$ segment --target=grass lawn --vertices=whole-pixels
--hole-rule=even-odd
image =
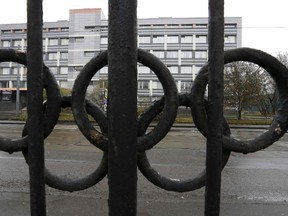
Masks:
[[[264,116],[258,115],[243,115],[241,120],[237,120],[235,116],[225,116],[225,117],[229,124],[248,125],[270,125],[273,119],[274,118],[270,117],[265,118]],[[74,118],[71,110],[67,108],[63,110],[62,111],[59,117],[59,122],[73,122]],[[193,123],[192,117],[188,115],[184,117],[177,117],[175,121],[175,123]],[[19,116],[20,117],[14,118],[12,119],[14,120],[20,120],[25,121],[27,117],[28,116],[24,113]],[[91,119],[90,117],[91,121],[93,121],[92,117]]]

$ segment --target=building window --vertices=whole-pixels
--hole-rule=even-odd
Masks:
[[[195,51],[195,58],[200,59],[207,59],[207,51]]]
[[[60,59],[63,60],[67,60],[68,58],[68,52],[61,52],[60,55]]]
[[[2,40],[2,47],[10,47],[11,45],[11,41],[9,40]]]
[[[4,34],[8,34],[12,32],[11,30],[2,30],[1,32]]]
[[[0,81],[0,88],[8,88],[9,86],[9,82],[7,81]]]
[[[64,32],[65,32],[69,31],[69,27],[62,27],[60,30]]]
[[[236,36],[234,35],[227,35],[229,36],[225,36],[224,39],[224,43],[236,43]]]
[[[101,38],[100,41],[101,39],[101,44],[108,44],[108,37],[101,37]]]
[[[171,73],[172,74],[177,74],[178,72],[178,66],[175,66],[167,65],[167,67]]]
[[[83,43],[84,41],[84,37],[76,37],[75,39],[75,43]]]
[[[147,25],[143,24],[145,25],[139,25],[139,28],[151,28],[151,25]]]
[[[57,46],[58,44],[58,38],[49,38],[48,41],[48,45],[51,46]]]
[[[17,75],[18,71],[18,68],[16,67],[12,67],[11,70],[13,75]],[[20,67],[19,69],[20,70]],[[19,72],[20,72],[20,71],[19,71]]]
[[[182,49],[181,54],[181,58],[186,59],[192,59],[192,51],[186,51],[188,50],[183,51]]]
[[[138,68],[138,73],[142,73],[140,74],[147,73],[145,74],[150,73],[150,68],[147,67],[142,65],[139,65]]]
[[[167,27],[170,28],[175,28],[179,27],[179,24],[167,24]]]
[[[195,28],[207,28],[207,24],[195,24]]]
[[[20,67],[20,71],[22,72],[19,72],[24,74],[22,75],[26,75],[27,73],[27,68],[25,67]]]
[[[58,70],[57,67],[49,67],[50,71],[54,74],[58,74]]]
[[[73,37],[69,38],[69,43],[80,43],[84,42],[84,37]]]
[[[164,43],[164,36],[162,35],[160,36],[153,36],[153,43]]]
[[[165,56],[165,55],[164,51],[155,50],[151,53],[154,53],[152,54],[159,58],[164,58]]]
[[[192,74],[192,66],[181,66],[181,74]]]
[[[167,43],[179,43],[178,38],[178,36],[172,36],[168,35],[167,38]]]
[[[14,47],[20,47],[22,43],[22,42],[21,38],[20,41],[18,38],[17,40],[13,40],[13,43]]]
[[[184,35],[182,36],[181,37],[181,43],[192,43],[193,41],[193,36],[191,35]]]
[[[27,82],[26,81],[22,81],[20,82],[22,87],[25,88],[27,88]]]
[[[229,24],[225,24],[225,28],[236,28],[237,26],[237,24],[227,23]]]
[[[91,57],[91,58],[95,56],[96,54],[96,52],[94,51],[84,51],[84,56],[87,57]]]
[[[51,52],[53,53],[48,53],[48,60],[57,60],[57,53],[55,52]]]
[[[100,89],[106,89],[104,93],[105,93],[107,98],[108,94],[107,96],[108,92],[107,90],[108,86],[108,80],[106,79],[102,79],[100,80],[99,81],[99,85]]]
[[[181,24],[182,27],[187,28],[193,28],[193,24]]]
[[[150,42],[151,38],[150,36],[139,36],[139,42],[140,44],[145,43],[150,43],[151,41]]]
[[[181,81],[181,90],[191,90],[193,82],[191,81]]]
[[[207,36],[205,35],[197,35],[196,37],[196,41],[194,42],[199,43],[207,43]]]
[[[167,58],[178,58],[178,51],[167,51]]]
[[[17,88],[17,81],[12,81],[12,88]],[[20,85],[19,86],[20,88]]]
[[[166,26],[163,24],[153,24],[153,27],[161,28],[160,27],[164,28]]]
[[[194,71],[195,78],[197,76],[199,72],[202,67],[200,66],[195,66]]]
[[[23,33],[23,30],[21,29],[14,29],[14,31],[12,32],[17,33]]]
[[[68,81],[59,81],[59,86],[63,88],[67,88],[68,87],[67,82]]]
[[[60,66],[60,74],[68,74],[68,67],[66,67],[62,66],[61,68]]]
[[[49,28],[49,30],[48,28],[49,32],[55,32],[59,30],[58,28]]]
[[[10,68],[2,68],[2,74],[5,75],[9,75],[10,73]]]
[[[11,101],[12,99],[12,95],[11,91],[3,91],[2,98],[3,101]],[[9,88],[9,83],[8,86],[5,88]]]
[[[138,89],[149,89],[149,81],[139,81],[138,84]]]
[[[83,69],[83,66],[74,66],[74,71],[79,72]]]
[[[101,31],[107,31],[108,30],[108,26],[101,26]]]
[[[19,81],[19,88],[25,88],[26,86],[25,87],[25,82],[23,81]],[[12,81],[12,86],[13,88],[17,88],[17,81]]]
[[[85,26],[85,30],[92,30],[96,29],[96,26],[92,25],[94,26]]]
[[[69,43],[69,39],[67,38],[61,38],[60,41],[60,45],[68,45]]]
[[[101,75],[102,74],[107,74],[108,72],[108,67],[106,66],[104,67],[100,70]]]
[[[163,89],[161,82],[157,81],[153,81],[152,84],[152,89]]]

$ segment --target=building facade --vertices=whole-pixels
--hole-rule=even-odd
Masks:
[[[208,18],[179,18],[164,17],[160,18],[138,19],[138,41],[139,47],[152,53],[160,59],[167,66],[174,78],[178,89],[180,93],[189,91],[200,68],[207,62],[208,52]],[[75,80],[77,76],[85,64],[94,56],[108,47],[108,21],[104,16],[101,9],[98,8],[94,9],[71,9],[69,21],[46,22],[43,26],[43,54],[44,63],[48,66],[55,76],[60,86],[64,88],[72,88]],[[139,100],[147,101],[155,99],[163,94],[162,86],[156,76],[150,69],[139,64],[138,67],[138,90]],[[27,45],[26,33],[27,29],[25,23],[17,24],[4,24],[0,25],[0,32],[1,48],[11,48],[20,50],[25,52]],[[26,68],[21,65],[9,62],[0,64],[0,90],[3,91],[9,89],[13,91],[17,86],[17,78],[20,79],[20,87],[24,92],[27,85],[26,78]],[[241,47],[241,37],[242,19],[239,17],[225,17],[225,49]],[[97,84],[101,90],[107,88],[108,68],[104,67],[92,79],[89,87],[90,91]]]

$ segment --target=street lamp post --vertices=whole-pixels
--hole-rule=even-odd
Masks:
[[[17,64],[17,78],[16,93],[16,116],[19,116],[19,111],[20,109],[19,110],[20,96],[20,88],[19,83],[20,85],[19,78],[19,64]]]

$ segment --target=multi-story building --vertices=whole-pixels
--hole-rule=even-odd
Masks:
[[[185,92],[189,91],[198,72],[202,65],[207,62],[208,52],[208,18],[181,18],[163,17],[159,18],[138,19],[138,41],[139,47],[152,53],[159,58],[169,69],[175,80],[179,92]],[[72,88],[75,79],[85,64],[94,56],[100,52],[107,49],[108,43],[108,21],[104,16],[101,9],[74,9],[70,10],[70,17],[69,21],[46,22],[43,26],[43,55],[44,62],[51,70],[54,74],[60,86],[66,88]],[[163,94],[162,87],[156,76],[150,69],[139,64],[138,69],[138,94],[140,99],[145,100],[153,100]],[[13,48],[25,51],[27,46],[26,37],[26,24],[22,23],[18,24],[4,24],[0,25],[0,32],[1,48]],[[2,92],[6,90],[14,91],[17,86],[17,76],[20,80],[22,91],[25,91],[26,83],[26,70],[23,66],[19,66],[14,63],[8,62],[0,64],[0,89]],[[225,49],[237,48],[241,46],[241,30],[242,20],[238,17],[225,17]],[[103,90],[107,85],[107,76],[108,70],[105,66],[92,78],[90,89],[98,82]]]

